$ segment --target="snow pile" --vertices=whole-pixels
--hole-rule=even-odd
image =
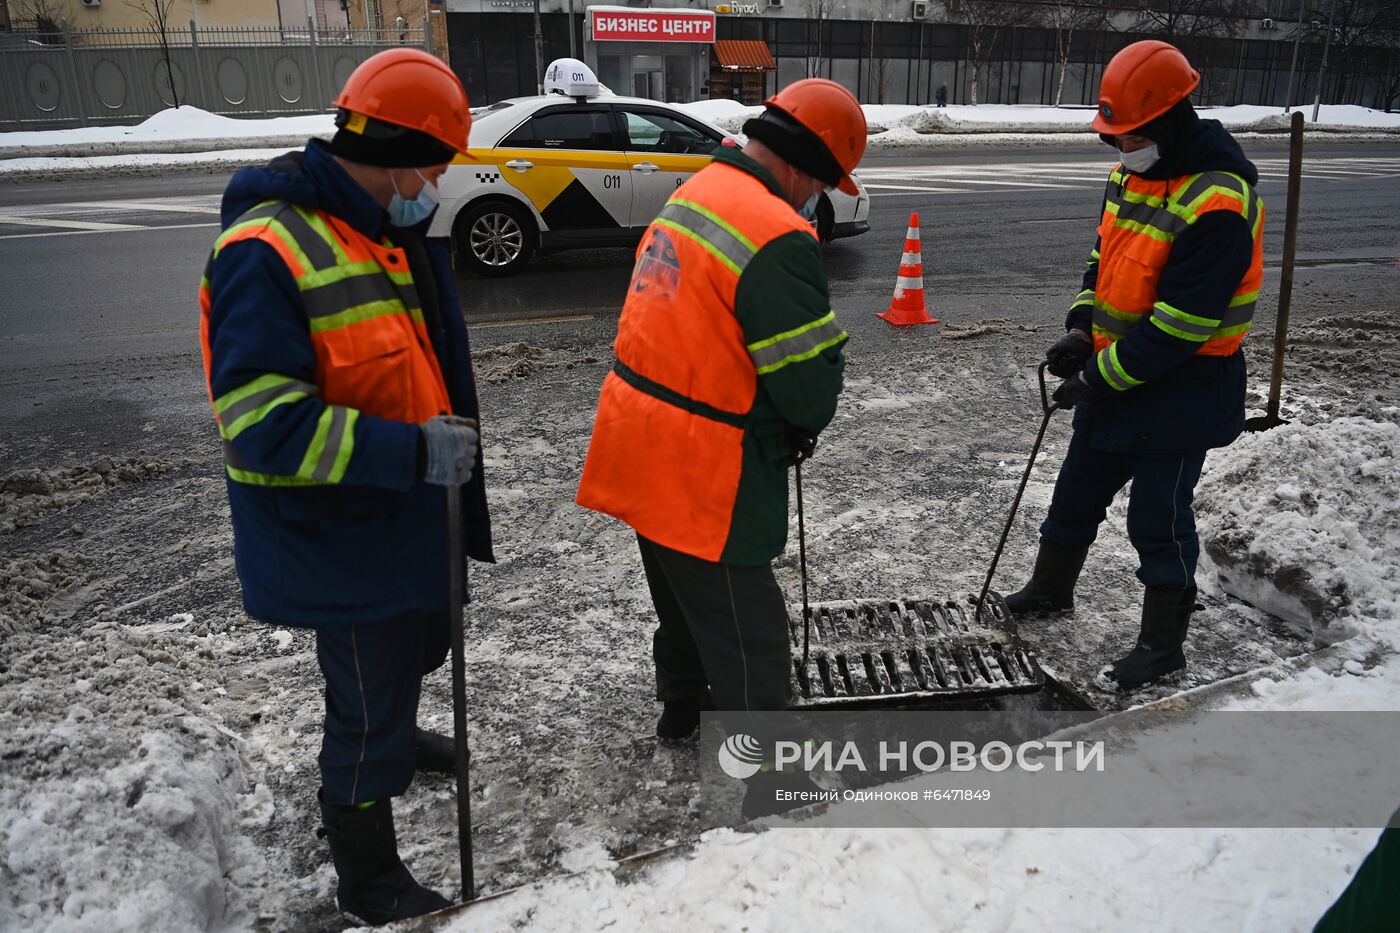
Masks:
[[[200,668],[216,663],[199,636],[178,635],[179,625],[133,628],[108,620],[89,627],[77,638],[67,629],[32,629],[6,635],[0,690],[0,929],[80,931],[210,929],[243,913],[248,905],[229,902],[249,895],[238,890],[266,872],[261,853],[238,831],[239,810],[255,826],[272,804],[264,792],[244,795],[242,765],[225,729],[200,711]]]
[[[1400,606],[1400,424],[1349,417],[1314,425],[1294,424],[1243,437],[1233,445],[1210,456],[1208,477],[1197,498],[1198,523],[1205,553],[1216,568],[1226,591],[1292,622],[1310,628],[1317,641],[1330,642],[1346,637],[1368,622],[1396,620]]]
[[[190,106],[164,109],[136,125],[88,127],[62,130],[0,132],[0,157],[58,155],[53,150],[86,150],[95,154],[150,149],[154,151],[186,151],[211,149],[285,144],[286,140],[304,141],[307,137],[319,135],[328,136],[334,132],[334,115],[327,114],[257,119],[225,117]],[[185,147],[175,147],[181,143],[190,143]]]
[[[189,461],[156,460],[140,458],[113,459],[101,458],[93,463],[62,470],[19,470],[0,476],[0,533],[6,533],[33,523],[42,514],[70,506],[121,485],[155,478],[179,466],[188,465]]]

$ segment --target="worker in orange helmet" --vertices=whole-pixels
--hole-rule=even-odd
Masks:
[[[453,742],[415,727],[422,676],[444,663],[449,640],[445,486],[461,485],[467,553],[480,561],[493,559],[475,422],[479,415],[468,342],[445,243],[424,236],[437,201],[436,184],[450,161],[467,149],[470,121],[467,94],[445,64],[418,49],[394,49],[371,56],[352,73],[338,97],[335,137],[235,174],[223,196],[223,231],[214,244],[200,289],[204,365],[222,444],[234,538],[234,558],[247,612],[260,622],[313,629],[326,696],[318,798],[338,882],[338,906],[365,923],[379,924],[445,907],[444,897],[418,884],[398,856],[391,799],[404,793],[416,770],[453,771]]]
[[[1208,449],[1230,444],[1243,429],[1246,370],[1241,345],[1250,326],[1262,279],[1264,207],[1256,189],[1258,172],[1220,122],[1200,119],[1188,100],[1200,77],[1180,51],[1165,42],[1149,40],[1131,44],[1116,54],[1104,71],[1093,128],[1119,153],[1120,162],[1111,172],[1088,269],[1066,320],[1066,334],[1047,351],[1048,370],[1065,380],[1053,395],[1060,408],[1075,408],[1073,436],[1057,481],[1030,582],[1006,600],[1013,613],[1022,616],[1073,609],[1074,588],[1108,506],[1118,491],[1131,482],[1126,528],[1139,557],[1138,577],[1145,586],[1140,629],[1132,650],[1099,671],[1098,684],[1108,690],[1133,690],[1186,667],[1183,646],[1196,600],[1195,573],[1199,548],[1191,504]]]
[[[658,620],[653,642],[658,698],[664,703],[656,734],[666,740],[684,740],[696,730],[702,708],[749,711],[786,709],[791,665],[786,604],[770,566],[787,542],[788,466],[807,454],[834,414],[843,379],[845,333],[832,312],[812,221],[819,199],[831,188],[856,191],[850,176],[865,148],[868,128],[853,94],[828,79],[806,79],[782,89],[742,128],[749,141],[743,149],[720,148],[712,163],[679,188],[643,236],[619,323],[614,370],[605,379],[577,499],[581,505],[621,519],[635,531]]]

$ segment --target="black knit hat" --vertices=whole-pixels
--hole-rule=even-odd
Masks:
[[[456,151],[428,134],[351,112],[343,108],[338,111],[335,123],[338,128],[330,143],[329,149],[333,154],[360,164],[390,168],[419,168],[451,162],[456,155]]]
[[[824,143],[815,134],[787,115],[770,107],[764,113],[745,122],[741,130],[745,135],[762,143],[790,165],[832,187],[838,185],[846,174]]]
[[[1132,130],[1131,134],[1149,139],[1156,143],[1163,157],[1179,151],[1183,143],[1194,137],[1200,119],[1188,99],[1183,99],[1164,113],[1150,121]],[[1101,138],[1110,145],[1115,145],[1113,137],[1101,134]]]

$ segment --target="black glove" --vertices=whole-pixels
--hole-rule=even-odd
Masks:
[[[1092,399],[1093,391],[1085,379],[1082,371],[1066,379],[1054,392],[1051,397],[1061,410],[1069,410],[1084,401]]]
[[[1047,368],[1052,375],[1062,378],[1067,378],[1082,370],[1085,365],[1093,354],[1093,342],[1083,331],[1075,329],[1068,332],[1046,351]]]
[[[790,458],[790,463],[796,465],[810,458],[814,452],[818,436],[802,433],[793,432],[789,438],[792,449],[792,454]]]

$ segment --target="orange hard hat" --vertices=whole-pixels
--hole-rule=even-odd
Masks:
[[[811,78],[798,81],[782,89],[766,102],[765,106],[790,118],[819,139],[838,164],[842,175],[837,187],[846,194],[857,195],[857,188],[849,176],[859,163],[865,149],[868,134],[865,116],[856,97],[842,85],[828,79]]]
[[[1179,49],[1163,41],[1145,40],[1130,44],[1115,54],[1105,69],[1100,85],[1097,113],[1091,124],[1098,133],[1113,135],[1127,134],[1165,113],[1182,100],[1199,84],[1200,76]]]
[[[410,48],[394,48],[374,54],[355,69],[334,101],[336,107],[367,118],[422,132],[459,153],[466,153],[471,119],[467,95],[460,81],[445,63],[422,50]]]

